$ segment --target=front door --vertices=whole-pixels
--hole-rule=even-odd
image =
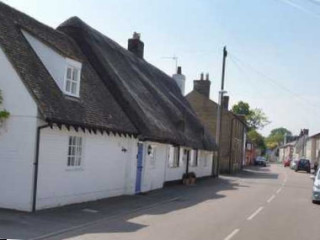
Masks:
[[[143,160],[143,145],[142,143],[138,143],[138,147],[137,162],[137,166],[136,181],[135,192],[136,194],[141,192],[141,184],[142,178]]]

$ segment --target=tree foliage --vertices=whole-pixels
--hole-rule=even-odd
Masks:
[[[241,101],[240,101],[232,107],[232,112],[234,112],[236,114],[245,115],[246,120],[248,125],[250,129],[256,129],[254,130],[261,129],[270,123],[267,116],[266,115],[260,108],[250,109],[250,105],[248,103]]]
[[[259,148],[264,151],[266,149],[265,140],[263,136],[254,129],[251,129],[247,134],[249,140],[258,148]]]
[[[10,116],[10,114],[7,110],[3,109],[4,110],[0,110],[0,123],[1,123]],[[0,90],[0,107],[2,106],[3,100],[2,95]]]
[[[243,115],[247,116],[251,114],[251,112],[249,104],[245,102],[241,101],[240,100],[237,104],[233,105],[232,110],[232,112],[237,113],[235,114]]]
[[[273,149],[282,144],[285,136],[291,136],[292,134],[289,130],[283,127],[281,127],[272,130],[269,135],[266,139],[266,144],[269,149]]]

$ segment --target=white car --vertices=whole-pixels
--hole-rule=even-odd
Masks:
[[[318,202],[320,202],[320,169],[316,172],[318,173],[314,176],[311,177],[314,179],[314,180],[312,196],[312,201],[313,203]]]
[[[295,170],[295,169],[297,165],[298,160],[292,160],[290,163],[290,168]]]

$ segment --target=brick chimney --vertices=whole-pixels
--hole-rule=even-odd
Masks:
[[[223,96],[223,109],[228,110],[229,102],[229,96]]]
[[[200,80],[194,80],[194,90],[203,95],[209,98],[210,94],[210,87],[211,83],[209,79],[209,75],[207,72],[206,77],[205,81],[204,79],[204,75],[205,74],[201,73],[200,78]]]
[[[141,36],[140,33],[138,33],[134,32],[132,38],[128,40],[128,50],[135,54],[138,57],[143,59],[144,51],[144,44],[140,39]]]

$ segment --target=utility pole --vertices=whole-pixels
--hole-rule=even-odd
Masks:
[[[218,146],[217,168],[217,176],[219,176],[220,169],[221,149],[221,141],[222,131],[223,105],[223,94],[227,92],[225,90],[224,92],[224,87],[225,71],[225,67],[227,55],[226,45],[223,49],[223,59],[222,72],[221,85],[221,89],[219,92],[219,102],[218,106],[217,123],[216,139]]]

